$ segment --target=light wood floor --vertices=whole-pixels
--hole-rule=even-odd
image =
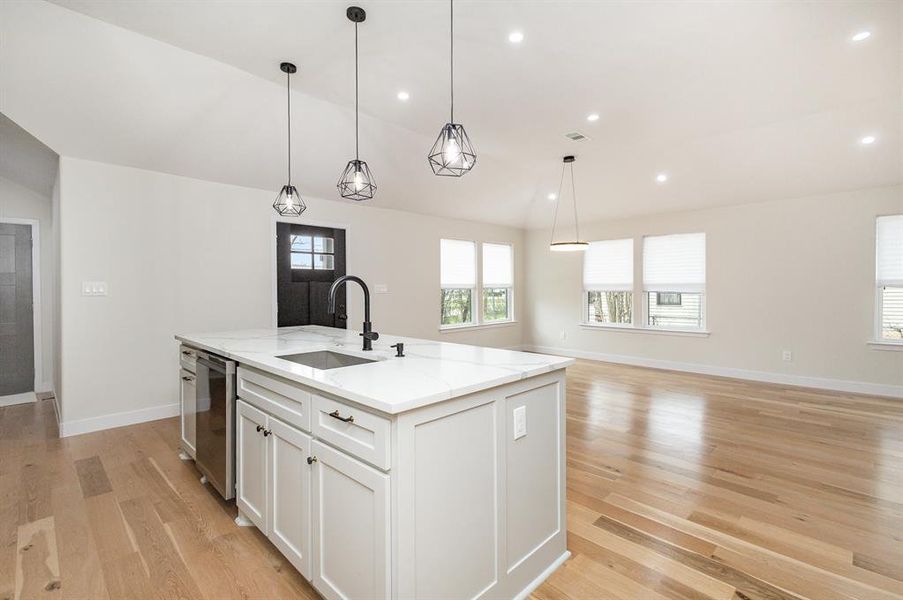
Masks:
[[[568,374],[568,496],[570,560],[533,594],[535,599],[772,598],[903,598],[903,402],[580,361]],[[198,485],[196,469],[177,458],[178,422],[173,419],[58,440],[51,401],[0,409],[0,599],[25,598],[317,598],[315,593],[257,530],[233,525],[234,507]]]

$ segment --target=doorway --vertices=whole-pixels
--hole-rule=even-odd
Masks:
[[[293,223],[276,222],[277,309],[277,327],[305,325],[319,325],[342,328],[346,328],[346,291],[343,285],[336,294],[336,309],[334,315],[328,312],[328,292],[334,280],[346,274],[346,242],[344,229],[303,225]]]
[[[0,397],[14,396],[34,391],[35,373],[34,291],[33,266],[32,225],[13,223],[0,223]]]

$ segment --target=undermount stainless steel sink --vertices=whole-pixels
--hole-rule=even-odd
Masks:
[[[356,356],[329,351],[315,351],[304,353],[276,356],[276,358],[308,366],[320,370],[326,370],[376,362],[374,359],[368,359]]]

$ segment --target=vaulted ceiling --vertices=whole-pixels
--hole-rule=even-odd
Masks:
[[[448,114],[448,2],[401,1],[360,3],[369,13],[361,28],[361,154],[374,171],[379,189],[372,205],[526,227],[548,226],[553,205],[546,196],[558,188],[561,155],[575,153],[580,216],[587,220],[778,199],[903,182],[903,5],[899,2],[712,2],[460,1],[456,3],[455,116],[467,129],[478,152],[478,166],[462,179],[434,177],[425,156]],[[0,5],[0,110],[59,153],[278,192],[285,174],[285,84],[278,62],[290,59],[300,67],[294,82],[294,177],[308,196],[337,200],[336,179],[354,150],[353,27],[345,18],[346,1],[153,1],[58,0],[56,4],[30,0],[7,0]],[[563,135],[576,130],[590,139],[575,143]],[[513,29],[525,34],[520,45],[507,41]],[[852,42],[854,33],[871,31],[868,40]],[[400,89],[411,93],[407,103],[396,99]],[[858,142],[867,134],[877,139],[867,147]],[[670,177],[663,185],[654,180],[662,171]]]

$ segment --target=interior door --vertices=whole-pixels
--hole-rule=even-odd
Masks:
[[[34,360],[32,274],[32,242],[30,225],[0,223],[0,396],[17,394],[32,391],[34,387]]]
[[[267,479],[268,463],[267,438],[264,434],[267,426],[267,415],[244,402],[239,400],[237,404],[237,443],[236,448],[237,470],[237,480],[236,503],[245,516],[263,532],[268,534],[267,511]]]
[[[389,567],[389,476],[317,441],[312,441],[311,451],[316,460],[313,464],[312,538],[313,544],[313,584],[327,599],[369,598],[391,598]]]
[[[310,579],[311,560],[310,555],[310,524],[311,466],[308,462],[311,446],[310,436],[269,416],[268,427],[271,432],[269,439],[269,481],[268,490],[270,526],[269,538],[306,579]]]
[[[277,227],[277,322],[279,327],[303,325],[318,325],[346,328],[346,293],[344,285],[337,293],[335,314],[327,313],[328,292],[334,280],[346,274],[346,244],[344,229],[317,227],[279,222]]]

